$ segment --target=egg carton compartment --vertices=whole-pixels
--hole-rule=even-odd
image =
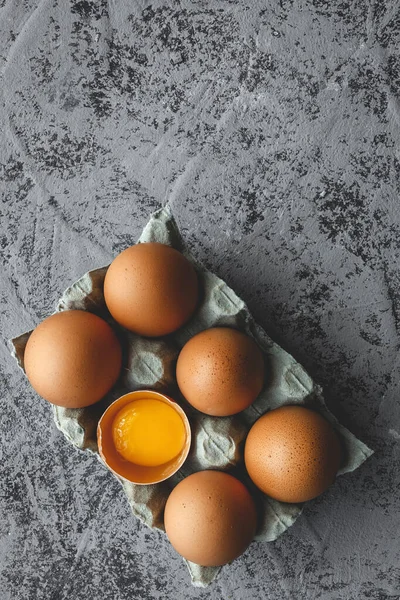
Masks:
[[[170,479],[161,483],[147,486],[135,485],[118,477],[134,515],[151,528],[164,529],[163,514],[166,501],[171,490],[181,479],[196,471],[213,468],[232,472],[244,482],[255,497],[259,515],[259,524],[255,539],[264,542],[273,541],[293,524],[302,511],[302,505],[278,502],[260,493],[246,475],[243,460],[243,444],[250,427],[264,412],[288,404],[299,404],[315,408],[333,425],[342,442],[343,457],[339,475],[352,471],[361,465],[373,452],[337,421],[325,404],[322,391],[295,359],[274,342],[254,320],[245,304],[226,283],[194,260],[186,248],[175,221],[167,206],[153,214],[139,238],[139,242],[158,242],[170,245],[180,251],[192,262],[198,274],[202,292],[199,306],[191,320],[177,332],[160,339],[146,339],[127,331],[115,323],[106,307],[103,292],[104,279],[108,266],[90,271],[66,290],[57,304],[56,312],[67,310],[86,310],[103,318],[114,328],[122,344],[124,357],[122,374],[114,388],[98,403],[82,409],[69,409],[53,406],[53,415],[56,426],[76,448],[98,454],[96,434],[98,420],[111,402],[127,392],[147,388],[165,393],[179,402],[188,416],[192,430],[192,445],[188,458],[180,470]],[[266,381],[263,389],[253,404],[240,414],[232,417],[212,417],[199,413],[186,402],[178,390],[175,377],[176,360],[180,350],[189,339],[200,331],[217,325],[235,327],[253,337],[263,351],[266,363]],[[193,585],[206,587],[222,568],[204,567],[185,561],[188,565]],[[24,350],[31,331],[11,340],[12,352],[20,367],[24,370]]]

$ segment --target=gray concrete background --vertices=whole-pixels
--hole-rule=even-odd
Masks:
[[[399,156],[400,120],[400,12],[398,2],[202,1],[193,2],[7,1],[0,2],[1,132],[0,153],[2,193],[0,231],[1,269],[0,420],[0,599],[98,600],[207,598],[212,599],[400,599],[399,388],[400,263]],[[326,494],[309,504],[298,522],[274,544],[253,544],[243,557],[224,569],[217,582],[205,590],[191,588],[185,566],[163,537],[134,520],[119,485],[94,458],[75,451],[54,427],[50,407],[35,395],[10,356],[5,340],[30,328],[49,313],[64,289],[87,270],[110,262],[117,252],[135,241],[151,212],[168,201],[193,255],[226,280],[247,302],[258,322],[323,385],[331,412],[377,453],[356,472],[340,478]]]

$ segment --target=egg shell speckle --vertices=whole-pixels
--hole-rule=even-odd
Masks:
[[[285,406],[269,412],[258,419],[249,432],[245,445],[245,464],[250,477],[253,481],[264,493],[277,500],[293,503],[304,502],[322,494],[333,482],[340,465],[341,449],[339,440],[332,426],[318,412],[299,406]]]

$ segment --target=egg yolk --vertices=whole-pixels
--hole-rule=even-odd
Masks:
[[[184,424],[179,414],[169,405],[159,400],[149,399],[138,399],[124,406],[117,414],[113,422],[112,431],[113,439],[116,450],[124,459],[141,466],[159,466],[175,458],[182,450],[186,440],[186,433]]]

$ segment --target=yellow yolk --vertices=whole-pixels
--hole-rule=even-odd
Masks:
[[[162,401],[153,399],[138,399],[127,404],[117,413],[112,426],[113,441],[117,452],[126,460],[141,466],[158,466],[168,462],[180,453],[186,441],[186,432],[184,424],[179,414],[170,406]]]

